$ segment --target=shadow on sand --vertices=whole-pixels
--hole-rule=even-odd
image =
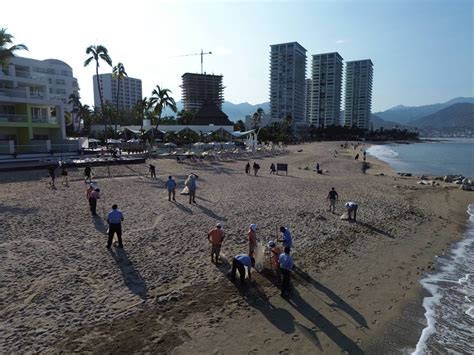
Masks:
[[[333,303],[327,303],[328,306],[340,309],[348,315],[359,325],[365,328],[369,329],[368,323],[364,317],[355,309],[347,303],[340,297],[330,289],[324,285],[319,282],[315,280],[304,271],[296,267],[294,270],[294,275],[301,278],[312,286],[317,290],[325,294]]]
[[[221,216],[218,215],[211,210],[201,205],[197,204],[194,205],[199,208],[203,213],[210,217],[215,219],[219,221],[226,222],[227,220],[225,217]]]
[[[188,207],[184,206],[186,205],[180,203],[176,201],[173,202],[176,207],[182,211],[189,214],[193,214],[192,210]]]
[[[394,239],[396,237],[387,232],[383,230],[373,226],[365,222],[356,221],[352,223],[355,223],[368,229],[373,232],[377,233],[389,238]]]
[[[290,295],[286,300],[289,304],[316,327],[316,331],[319,330],[323,332],[336,344],[340,347],[342,351],[347,351],[347,353],[356,355],[364,353],[357,344],[339,330],[339,326],[333,324],[319,312],[303,299],[294,287]],[[307,329],[314,338],[317,339],[315,332]]]
[[[96,215],[97,216],[93,216],[93,221],[95,229],[100,233],[104,235],[107,235],[108,227],[109,226],[105,224],[103,220],[100,216]]]
[[[144,300],[147,298],[147,287],[145,282],[138,270],[136,270],[132,262],[129,258],[126,251],[120,248],[113,249],[109,249],[110,254],[114,259],[120,268],[124,282],[131,292],[137,295]]]

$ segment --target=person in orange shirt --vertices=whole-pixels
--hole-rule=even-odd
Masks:
[[[208,240],[211,244],[211,262],[217,264],[219,260],[219,256],[221,248],[222,243],[224,239],[224,233],[222,229],[222,226],[219,222],[213,229],[209,231],[208,236]],[[214,259],[214,254],[215,256],[215,262]]]
[[[247,254],[251,257],[254,257],[255,250],[257,245],[256,228],[257,227],[256,224],[250,224],[248,234],[249,250],[249,254]]]
[[[274,241],[270,241],[268,244],[268,246],[270,249],[271,254],[271,258],[272,268],[273,266],[278,273],[279,267],[279,257],[282,252],[282,251],[281,247],[277,245]]]

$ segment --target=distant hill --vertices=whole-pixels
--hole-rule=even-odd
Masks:
[[[230,120],[235,122],[239,120],[245,121],[245,115],[252,115],[258,108],[262,108],[266,113],[269,113],[270,106],[270,102],[265,102],[261,104],[253,105],[246,102],[244,103],[235,104],[225,100],[222,107],[222,111],[227,114]],[[171,110],[167,109],[163,112],[163,116],[174,116],[175,114]],[[183,103],[181,100],[176,103],[177,104],[178,112],[183,109]]]
[[[474,98],[464,97],[459,97],[448,101],[444,103],[440,103],[415,107],[412,107],[400,105],[397,106],[382,112],[373,113],[377,116],[384,120],[404,124],[410,124],[410,122],[426,116],[430,115],[454,104],[459,103],[474,103]]]
[[[410,122],[411,125],[424,129],[433,129],[437,130],[454,129],[460,130],[464,129],[469,130],[474,130],[474,103],[456,103],[452,105],[432,114],[426,116]]]
[[[404,125],[396,122],[385,120],[381,118],[375,114],[371,114],[371,123],[373,127],[374,130],[379,129],[383,127],[385,129],[392,129],[396,128],[401,129],[406,129],[410,131],[416,130],[415,129],[415,127]]]

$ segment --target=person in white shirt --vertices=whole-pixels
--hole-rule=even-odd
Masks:
[[[348,219],[351,220],[351,216],[353,215],[352,221],[356,221],[356,215],[358,207],[357,203],[350,201],[348,202],[346,202],[345,206],[347,210],[348,214]]]

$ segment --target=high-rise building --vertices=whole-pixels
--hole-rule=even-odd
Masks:
[[[221,110],[224,99],[223,90],[224,90],[223,81],[223,76],[221,75],[200,74],[190,73],[185,73],[182,77],[182,100],[184,104],[184,110],[189,111],[198,111],[206,101],[211,101]]]
[[[57,59],[38,60],[20,57],[13,57],[7,66],[0,69],[0,140],[11,140],[16,145],[28,145],[35,140],[49,141],[53,143],[60,143],[65,137],[66,120],[70,122],[72,106],[68,104],[68,96],[73,93],[78,94],[79,88],[76,77],[74,79],[72,68],[67,64]]]
[[[317,127],[326,127],[330,125],[340,125],[341,94],[342,76],[343,66],[342,62],[343,58],[336,52],[332,53],[317,54],[312,56],[312,73],[311,110],[308,122]]]
[[[346,126],[366,129],[370,129],[370,121],[372,98],[373,64],[369,58],[365,60],[362,60],[346,62],[345,85],[345,101],[344,124]]]
[[[118,104],[120,110],[130,110],[135,105],[137,101],[142,100],[142,80],[129,77],[126,77],[120,80],[115,79],[111,73],[99,74],[99,80],[102,92],[104,104],[108,102],[116,108],[117,102],[117,96],[118,90],[120,90]],[[96,75],[93,76],[94,102],[95,107],[101,107]],[[120,81],[120,89],[118,83]]]
[[[306,79],[305,86],[305,121],[310,124],[311,104],[312,82],[312,79]]]
[[[306,49],[296,42],[271,45],[270,60],[270,115],[272,120],[280,120],[291,114],[294,124],[303,123],[305,118],[305,90],[306,68]]]

